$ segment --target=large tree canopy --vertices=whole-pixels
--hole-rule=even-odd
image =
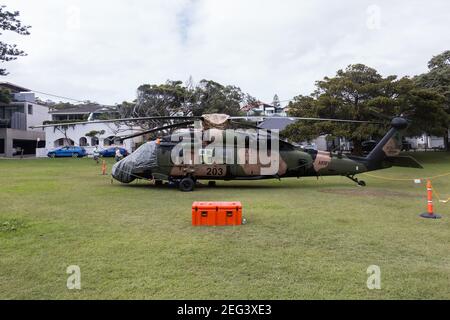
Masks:
[[[249,95],[242,92],[240,88],[230,85],[226,85],[226,86],[211,80],[203,80],[195,87],[192,102],[192,115],[200,115],[208,113],[222,113],[230,115],[238,115],[240,112],[241,106],[244,102],[252,99]]]
[[[443,100],[442,107],[447,114],[441,118],[441,125],[444,129],[442,133],[446,149],[449,150],[448,133],[450,126],[450,54],[450,49],[434,57],[428,62],[429,71],[416,77],[415,78],[416,83],[423,88],[430,89],[443,96],[444,102]]]
[[[191,81],[186,85],[179,81],[173,81],[169,80],[163,84],[149,84],[141,85],[137,91],[137,99],[133,102],[123,102],[119,107],[119,111],[123,117],[141,117],[162,116],[185,115],[201,115],[207,113],[223,113],[231,115],[237,115],[240,113],[241,105],[249,101],[253,101],[255,99],[249,95],[242,92],[240,88],[230,85],[225,85],[209,80],[201,80],[196,86]],[[146,122],[147,124],[142,124],[143,127],[153,127],[161,122]]]
[[[187,112],[187,108],[188,93],[186,88],[181,81],[167,81],[166,83],[157,85],[155,84],[145,84],[140,86],[137,90],[137,99],[133,111],[133,116],[167,116],[179,114],[183,114]]]
[[[3,4],[0,7],[0,26],[1,30],[10,31],[17,33],[21,35],[28,35],[30,26],[24,26],[18,18],[20,13],[17,11],[12,12],[5,9],[6,8]],[[16,44],[10,44],[0,41],[0,61],[1,63],[17,59],[18,56],[22,56],[26,55],[25,52],[17,48]],[[7,75],[6,69],[0,67],[0,75]]]
[[[316,82],[316,90],[309,96],[297,96],[289,104],[289,116],[296,116],[330,118],[357,120],[380,120],[402,114],[406,114],[412,121],[410,134],[420,134],[424,129],[437,128],[436,123],[442,115],[442,110],[440,106],[440,95],[423,88],[418,88],[412,80],[406,77],[399,80],[394,76],[383,77],[374,69],[362,64],[349,65],[345,70],[338,70],[335,77],[326,77],[322,80]],[[282,134],[289,139],[296,141],[309,140],[321,134],[327,134],[331,137],[341,136],[349,139],[353,142],[355,153],[360,153],[362,141],[371,137],[379,137],[386,131],[386,127],[372,124],[367,124],[300,121],[288,126]]]

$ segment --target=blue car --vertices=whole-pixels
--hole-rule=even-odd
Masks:
[[[48,152],[47,156],[52,158],[57,157],[83,157],[87,155],[87,154],[86,150],[82,147],[76,146],[65,146]]]
[[[114,157],[116,152],[116,147],[112,147],[102,150],[99,152],[100,156],[105,157]],[[120,152],[124,157],[128,155],[128,151],[124,148],[119,147]]]

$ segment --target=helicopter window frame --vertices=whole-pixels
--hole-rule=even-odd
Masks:
[[[215,155],[215,149],[207,148],[200,148],[199,151],[199,155],[201,158],[203,164],[212,164],[213,162],[213,158]]]

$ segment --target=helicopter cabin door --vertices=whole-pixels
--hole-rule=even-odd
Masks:
[[[255,140],[246,135],[245,140],[245,144],[235,144],[233,155],[227,153],[227,157],[234,157],[234,160],[230,166],[230,171],[232,176],[237,177],[246,177],[259,176],[261,173],[261,167],[258,163],[257,150],[257,145]]]
[[[221,163],[217,163],[213,160],[216,155],[215,149],[199,149],[199,155],[201,159],[202,164],[196,165],[195,174],[197,176],[216,178],[222,178],[226,176],[227,172],[227,168],[226,164]]]

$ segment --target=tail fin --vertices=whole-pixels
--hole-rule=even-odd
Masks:
[[[391,128],[388,132],[369,154],[366,158],[369,171],[391,166],[399,166],[421,168],[423,167],[412,157],[399,157],[402,146],[402,131],[407,128],[408,124],[407,120],[400,117],[396,117],[391,122]]]
[[[423,168],[421,164],[414,158],[410,156],[394,156],[392,157],[388,157],[386,158],[386,162],[391,166],[407,167],[414,168]]]

